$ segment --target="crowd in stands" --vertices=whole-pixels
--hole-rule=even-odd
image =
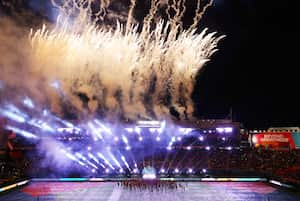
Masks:
[[[251,176],[252,173],[262,175],[271,178],[276,178],[288,183],[291,183],[300,185],[300,150],[288,150],[284,151],[276,150],[271,150],[251,147],[242,149],[236,147],[231,150],[219,149],[212,148],[211,150],[200,149],[182,150],[177,150],[167,151],[144,159],[150,161],[152,166],[159,170],[163,168],[174,171],[175,168],[180,170],[179,174],[181,174],[184,170],[186,173],[189,168],[193,168],[193,171],[208,169],[207,173],[200,176],[208,176],[213,173],[220,172],[220,176],[235,176],[236,172],[240,172],[237,176]],[[8,152],[0,158],[0,183],[9,182],[22,178],[31,177],[34,175],[42,176],[52,171],[50,167],[39,168],[38,164],[43,159],[38,157],[26,154],[16,156]],[[141,162],[138,166],[139,170],[143,168],[143,163]]]

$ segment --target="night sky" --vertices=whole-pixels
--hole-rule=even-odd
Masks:
[[[194,99],[198,109],[197,115],[208,118],[220,118],[225,117],[229,114],[230,108],[232,108],[234,120],[240,121],[246,126],[252,128],[258,127],[281,126],[299,126],[300,119],[299,100],[298,96],[299,92],[299,76],[298,72],[299,62],[299,38],[299,31],[297,31],[299,24],[297,16],[296,5],[293,1],[247,0],[217,0],[215,5],[209,11],[202,22],[201,26],[206,26],[227,36],[222,42],[219,47],[220,51],[214,56],[209,64],[199,76],[198,83],[194,95]]]
[[[300,122],[300,111],[298,101],[299,86],[298,82],[299,52],[299,32],[298,11],[294,0],[287,0],[283,1],[275,0],[215,0],[214,5],[207,12],[200,24],[200,29],[204,27],[208,27],[210,31],[216,31],[220,34],[225,34],[226,36],[219,45],[219,50],[198,76],[197,83],[193,96],[196,107],[196,116],[203,118],[227,118],[232,107],[234,121],[241,121],[246,127],[251,128],[275,126],[299,126]],[[43,0],[30,0],[29,2],[34,2],[36,13],[40,8],[42,15],[49,5],[41,6]],[[141,4],[135,14],[139,15],[146,10],[145,5]],[[191,13],[186,16],[185,21],[189,21],[193,15]],[[189,10],[194,10],[190,6]]]

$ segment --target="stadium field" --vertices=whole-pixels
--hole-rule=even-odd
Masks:
[[[168,189],[158,190],[130,190],[120,186],[115,182],[30,182],[29,184],[21,188],[15,189],[5,193],[0,194],[0,200],[3,201],[151,201],[233,201],[300,201],[300,196],[284,189],[262,182],[190,182],[180,183],[182,187],[175,190]]]

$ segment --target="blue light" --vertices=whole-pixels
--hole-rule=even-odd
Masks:
[[[27,120],[25,118],[21,116],[10,111],[5,110],[1,109],[0,110],[0,114],[1,114],[6,117],[10,119],[11,120],[15,121],[16,122],[23,123]]]
[[[7,126],[5,127],[9,130],[15,131],[13,132],[20,134],[25,137],[28,138],[38,138],[37,136],[31,133],[20,129],[12,126]]]
[[[88,181],[88,179],[86,178],[60,178],[59,181]]]

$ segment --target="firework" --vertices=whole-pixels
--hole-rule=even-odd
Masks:
[[[91,8],[96,5],[93,0],[67,0],[62,4],[58,4],[53,0],[53,4],[58,8],[60,12],[55,26],[49,26],[43,25],[41,29],[31,31],[29,39],[31,44],[26,55],[28,77],[32,77],[37,80],[45,98],[50,105],[53,112],[59,113],[63,112],[64,102],[71,106],[78,116],[82,116],[100,114],[109,119],[123,118],[136,119],[142,118],[153,119],[170,118],[170,108],[174,108],[182,117],[191,115],[193,111],[191,96],[195,81],[195,76],[216,50],[217,43],[223,36],[217,38],[216,33],[208,33],[206,28],[198,35],[197,25],[206,9],[211,5],[212,1],[205,5],[201,5],[201,0],[198,1],[193,22],[189,29],[184,30],[182,20],[186,10],[185,0],[174,1],[171,5],[167,5],[167,20],[157,19],[158,11],[161,5],[167,3],[162,0],[153,0],[148,14],[144,19],[142,24],[136,24],[133,16],[136,0],[131,0],[126,24],[117,22],[115,26],[105,26],[105,16],[111,2],[107,0],[100,2],[98,12]],[[51,87],[53,82],[58,82],[57,87]],[[86,101],[81,101],[83,95]]]

